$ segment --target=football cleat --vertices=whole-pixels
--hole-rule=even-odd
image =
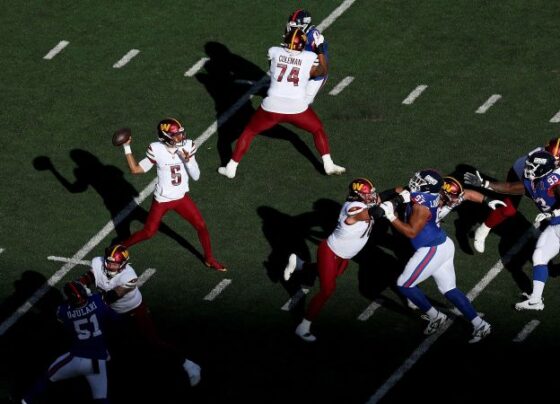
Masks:
[[[193,387],[199,384],[199,383],[201,379],[201,368],[199,365],[188,359],[186,359],[183,364],[184,371],[189,375],[190,385]]]
[[[295,271],[297,262],[297,258],[296,254],[291,253],[289,257],[288,262],[284,270],[283,276],[285,281],[288,281],[293,273]]]
[[[491,332],[491,326],[488,322],[484,321],[482,321],[482,322],[479,326],[475,328],[473,332],[472,337],[468,342],[472,344],[478,342],[489,335]]]
[[[340,175],[346,172],[345,168],[332,163],[333,164],[326,164],[324,165],[325,173],[328,175]]]
[[[526,300],[515,304],[515,308],[517,311],[530,310],[542,311],[544,309],[544,305],[543,300],[542,298],[537,301],[532,300],[532,298],[530,298]]]
[[[433,334],[441,328],[447,321],[448,317],[444,313],[440,312],[439,311],[437,315],[434,319],[430,319],[427,315],[423,315],[422,318],[429,321],[429,325],[425,328],[424,333],[426,335],[431,335]]]
[[[312,342],[316,341],[316,337],[307,330],[305,330],[302,326],[302,324],[301,324],[296,328],[295,333],[297,335],[302,339],[307,342]]]
[[[216,270],[220,272],[226,272],[227,268],[222,263],[218,262],[215,258],[211,257],[206,259],[204,263],[206,267]]]

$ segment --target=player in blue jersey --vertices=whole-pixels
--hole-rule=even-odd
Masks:
[[[385,216],[396,230],[410,239],[415,252],[408,262],[403,272],[397,280],[397,285],[401,293],[422,311],[429,322],[424,331],[425,335],[431,335],[443,326],[447,320],[447,316],[433,307],[427,298],[417,285],[431,276],[435,281],[439,290],[473,325],[473,333],[469,343],[476,343],[491,333],[491,326],[479,316],[469,300],[462,291],[457,288],[454,265],[454,258],[455,248],[453,242],[440,227],[438,221],[438,212],[442,203],[440,193],[443,183],[441,175],[435,170],[428,169],[416,172],[409,182],[411,201],[406,207],[404,220],[399,219],[394,213],[394,205],[390,202],[384,202],[380,206],[385,212]]]
[[[548,278],[548,262],[560,252],[560,186],[560,169],[556,169],[556,157],[546,151],[538,151],[529,155],[525,163],[522,181],[512,182],[494,182],[484,181],[478,172],[465,174],[465,183],[479,187],[484,187],[499,193],[514,195],[528,195],[534,202],[540,212],[535,219],[535,224],[539,225],[544,221],[549,221],[548,225],[539,237],[532,257],[533,265],[533,290],[531,295],[527,295],[528,299],[515,305],[516,310],[543,310],[544,306],[542,296],[545,284]]]
[[[509,218],[515,216],[523,195],[509,195],[504,197],[505,206],[500,207],[490,212],[484,222],[475,230],[474,239],[474,247],[476,251],[483,253],[485,249],[485,240],[491,230]],[[544,147],[538,147],[526,154],[518,158],[510,169],[506,178],[506,182],[512,182],[523,181],[523,173],[526,159],[531,154],[537,151],[545,150],[555,156],[558,164],[560,156],[560,137],[553,137],[546,143]]]
[[[107,321],[116,319],[117,314],[105,304],[100,294],[90,295],[85,287],[77,282],[69,282],[64,286],[63,291],[67,300],[57,308],[57,317],[71,336],[72,344],[68,352],[56,359],[50,366],[48,370],[23,397],[21,403],[32,403],[44,393],[49,383],[84,375],[90,386],[93,398],[95,403],[109,403],[107,396],[107,380],[106,363],[109,358],[104,332]]]
[[[298,9],[289,15],[286,27],[286,33],[288,33],[291,29],[296,28],[302,29],[307,36],[307,42],[304,50],[317,53],[317,48],[321,46],[326,60],[328,63],[328,44],[321,33],[316,26],[311,25],[312,18],[309,12],[303,9]],[[321,76],[316,76],[310,79],[306,87],[306,100],[308,104],[312,104],[315,97],[326,81],[328,76],[326,74]]]

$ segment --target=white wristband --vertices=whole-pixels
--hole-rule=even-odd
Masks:
[[[132,154],[132,153],[130,145],[126,144],[124,146],[123,144],[124,153],[127,154]]]

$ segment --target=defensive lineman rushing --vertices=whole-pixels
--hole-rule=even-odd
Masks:
[[[527,300],[520,302],[515,305],[516,310],[544,310],[544,305],[542,296],[545,284],[548,278],[548,262],[560,252],[560,169],[556,169],[556,157],[546,151],[538,151],[529,155],[526,161],[523,176],[523,181],[509,182],[492,182],[483,180],[478,172],[465,174],[465,183],[475,186],[487,188],[496,192],[514,195],[522,195],[526,193],[531,197],[540,212],[535,219],[535,223],[539,224],[544,221],[548,221],[548,225],[539,237],[532,257],[533,265],[533,289]]]
[[[345,173],[345,168],[334,164],[330,154],[330,149],[327,136],[320,119],[306,101],[306,88],[309,78],[327,74],[327,66],[322,43],[317,44],[316,53],[304,50],[308,38],[301,29],[293,29],[284,36],[282,47],[277,46],[271,47],[268,51],[271,81],[267,96],[256,111],[240,136],[235,146],[232,157],[225,167],[219,167],[217,172],[229,178],[234,178],[240,161],[249,148],[252,141],[256,135],[281,123],[290,123],[313,134],[315,147],[320,154],[323,161],[324,170],[327,175],[339,175]],[[314,61],[319,58],[319,66],[313,66]]]
[[[306,342],[312,342],[317,339],[310,331],[311,324],[317,317],[319,313],[336,288],[336,278],[343,274],[348,265],[349,260],[359,253],[367,242],[371,233],[374,222],[373,216],[380,199],[372,182],[365,178],[357,178],[350,183],[348,196],[340,212],[337,226],[331,235],[320,243],[317,252],[317,268],[320,284],[320,291],[311,299],[303,319],[294,332]],[[303,269],[304,263],[296,254],[291,254],[284,272],[284,279],[288,282],[294,271]],[[379,217],[384,213],[380,210]]]
[[[385,212],[385,216],[395,229],[410,239],[415,252],[408,262],[403,272],[397,280],[397,285],[401,293],[425,314],[424,318],[429,322],[423,333],[430,336],[443,326],[447,320],[447,316],[432,305],[417,285],[431,276],[435,281],[439,290],[473,325],[473,333],[469,343],[475,343],[490,334],[491,326],[479,316],[469,300],[462,291],[457,288],[454,265],[454,258],[455,248],[453,242],[440,227],[438,221],[438,211],[440,207],[440,191],[443,184],[443,179],[437,171],[429,169],[416,172],[409,182],[411,203],[406,206],[406,219],[403,221],[394,214],[394,205],[390,202],[384,202],[380,206]]]
[[[505,206],[500,207],[490,212],[484,222],[475,230],[474,241],[474,247],[477,252],[483,253],[485,249],[485,240],[492,229],[516,214],[522,195],[506,195],[504,198]],[[535,152],[545,150],[555,156],[557,163],[560,157],[560,138],[554,137],[549,140],[544,147],[537,147],[527,154],[518,158],[508,172],[506,182],[514,182],[523,181],[523,174],[525,163],[529,155]],[[485,183],[482,183],[483,187]]]
[[[142,295],[137,285],[138,277],[134,269],[129,263],[129,253],[126,247],[122,245],[115,245],[107,248],[104,255],[93,258],[91,262],[91,270],[79,277],[79,282],[90,287],[95,287],[103,293],[105,302],[109,304],[112,309],[132,324],[135,329],[145,341],[160,354],[173,361],[181,361],[183,367],[189,378],[191,386],[196,386],[201,380],[201,369],[199,365],[190,360],[174,346],[160,338],[147,306],[143,301]]]
[[[105,338],[105,331],[108,321],[115,321],[117,316],[104,302],[100,294],[91,294],[83,285],[77,282],[69,282],[62,288],[67,301],[57,308],[57,317],[71,337],[72,345],[68,352],[57,358],[49,368],[47,374],[43,375],[24,396],[21,401],[22,404],[31,404],[40,398],[47,388],[49,382],[55,382],[79,376],[84,376],[89,384],[94,402],[98,404],[105,404],[109,403],[107,396],[108,390],[106,362],[110,359]]]
[[[196,181],[200,178],[200,170],[195,157],[196,147],[192,140],[186,138],[185,129],[179,121],[173,118],[166,118],[158,123],[157,130],[159,141],[150,144],[146,153],[146,157],[138,163],[132,153],[130,145],[132,137],[123,145],[127,163],[132,174],[142,174],[147,172],[155,165],[157,169],[158,182],[154,192],[154,197],[143,229],[139,230],[120,243],[128,247],[154,236],[160,225],[163,216],[170,210],[174,210],[192,225],[196,229],[198,237],[204,251],[204,263],[208,267],[224,273],[228,269],[215,259],[212,252],[210,237],[206,224],[196,205],[189,195],[189,177]]]
[[[289,15],[286,27],[286,33],[295,28],[301,29],[307,36],[307,40],[305,48],[306,51],[316,52],[317,47],[322,43],[323,48],[326,61],[328,62],[328,43],[316,26],[311,25],[312,19],[311,14],[306,10],[302,9],[298,9]],[[327,74],[326,74],[313,77],[311,77],[306,86],[306,101],[308,104],[312,104],[317,94],[327,80]]]

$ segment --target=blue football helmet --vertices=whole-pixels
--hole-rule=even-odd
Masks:
[[[545,151],[538,151],[530,155],[529,155],[525,163],[524,173],[524,177],[532,181],[536,179],[541,178],[553,171],[556,167],[555,162],[555,157],[551,154]]]
[[[441,175],[436,171],[432,169],[427,169],[416,172],[409,181],[409,188],[411,192],[423,192],[435,194],[439,193],[441,189],[443,184],[443,180]]]

